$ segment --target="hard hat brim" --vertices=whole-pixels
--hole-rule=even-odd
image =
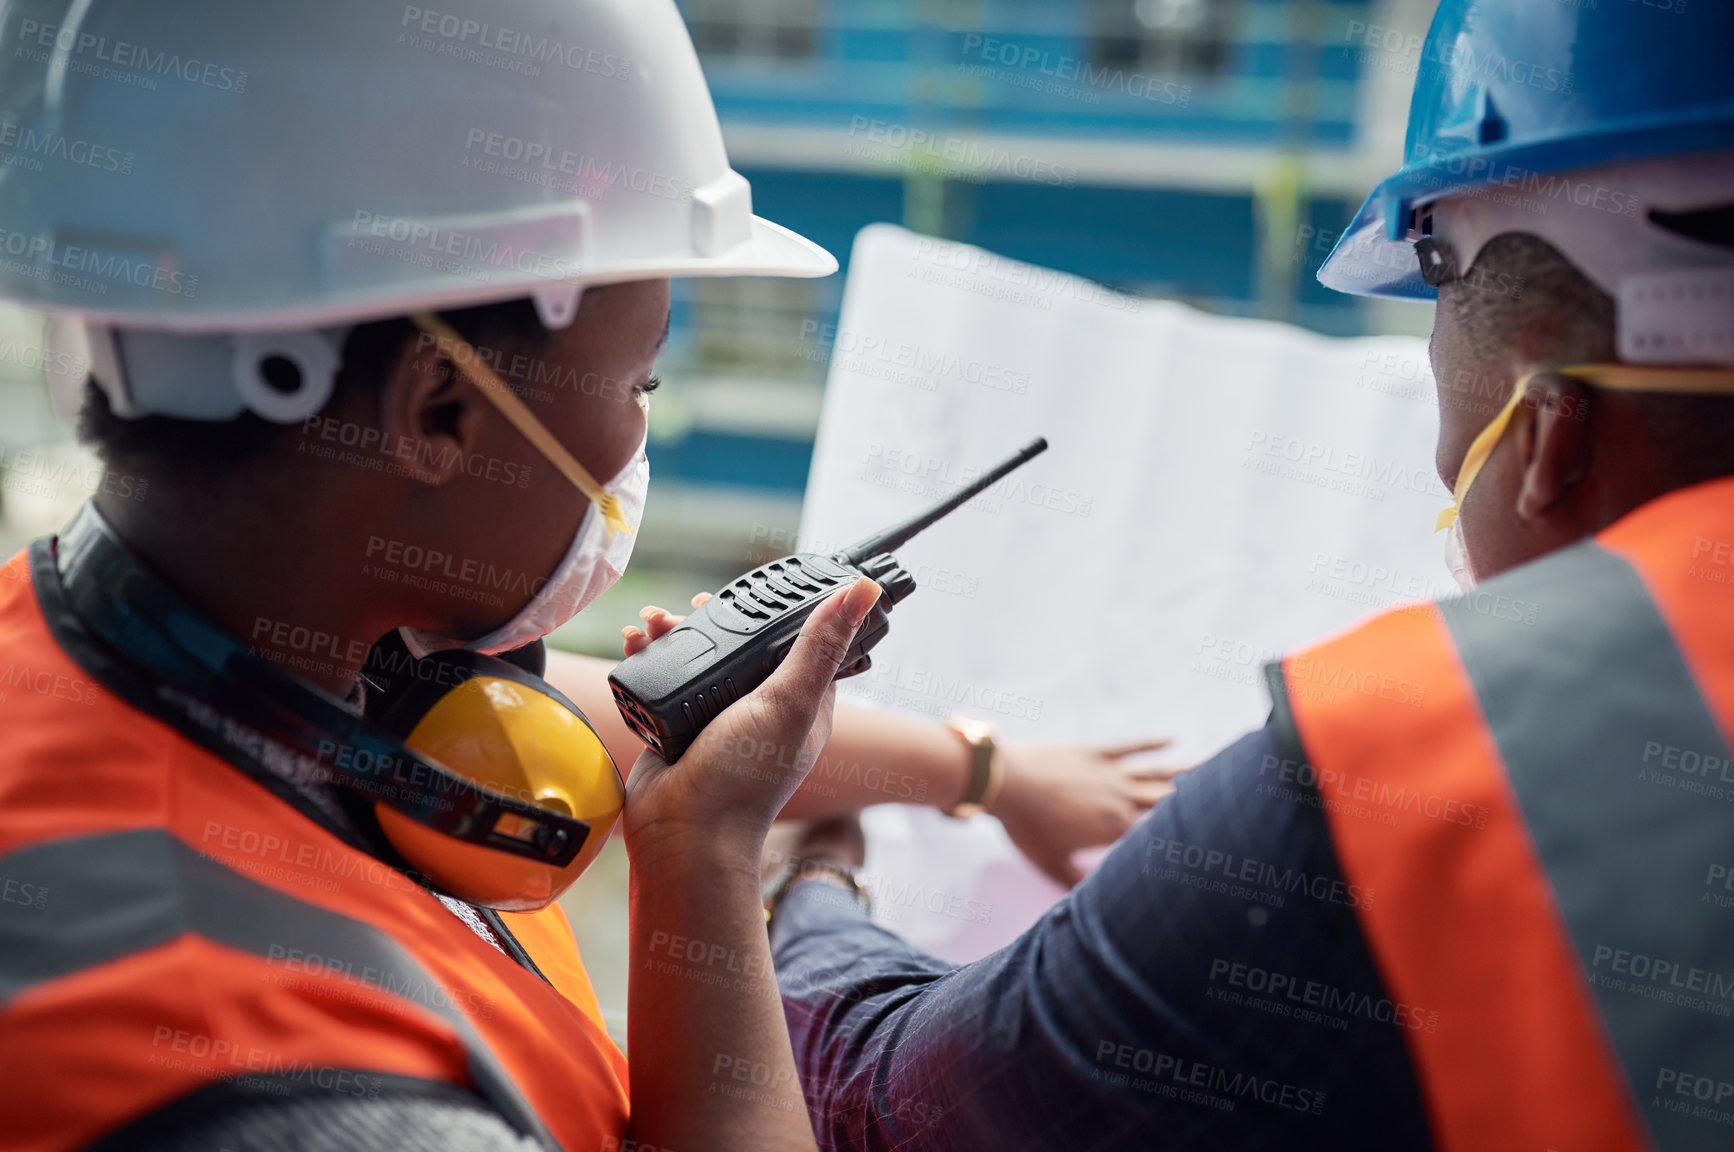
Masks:
[[[1437,300],[1437,290],[1425,284],[1411,242],[1406,238],[1389,238],[1386,205],[1399,203],[1399,194],[1388,188],[1394,181],[1389,181],[1367,199],[1317,273],[1317,279],[1324,287],[1350,295],[1374,298],[1426,301]]]
[[[1734,103],[1705,109],[1689,116],[1632,118],[1594,133],[1572,133],[1515,147],[1492,147],[1408,165],[1381,183],[1370,195],[1318,271],[1317,280],[1327,288],[1356,296],[1425,301],[1437,300],[1437,291],[1424,283],[1406,231],[1410,210],[1454,197],[1500,191],[1506,183],[1612,164],[1631,164],[1728,148],[1734,144]]]
[[[824,248],[788,229],[755,215],[752,219],[752,236],[744,247],[753,250],[748,262],[739,271],[687,273],[691,275],[763,275],[808,278],[829,276],[838,270],[839,264],[835,257]]]
[[[190,311],[178,314],[56,307],[58,313],[122,329],[168,331],[187,334],[246,331],[260,332],[343,327],[425,311],[469,307],[536,295],[563,286],[596,286],[650,279],[741,276],[817,278],[835,274],[840,264],[825,248],[773,222],[753,216],[747,238],[725,252],[710,256],[683,254],[636,260],[601,261],[592,269],[562,280],[527,273],[483,286],[474,283],[453,285],[449,280],[429,281],[422,291],[415,285],[395,285],[335,298],[233,310]]]

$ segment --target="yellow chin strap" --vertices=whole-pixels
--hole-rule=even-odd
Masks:
[[[600,509],[606,523],[614,530],[632,534],[616,497],[606,491],[527,408],[522,401],[463,337],[433,313],[411,315],[412,322],[435,339],[441,352],[502,414],[525,437],[572,483]]]
[[[1472,483],[1510,427],[1533,379],[1544,375],[1561,376],[1609,390],[1646,393],[1693,395],[1734,395],[1734,371],[1718,369],[1697,369],[1609,364],[1594,364],[1552,368],[1538,368],[1519,377],[1504,408],[1475,438],[1465,456],[1454,491],[1454,503],[1439,514],[1435,531],[1445,531],[1456,521]]]

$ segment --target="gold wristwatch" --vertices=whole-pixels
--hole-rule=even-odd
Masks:
[[[971,757],[963,798],[949,810],[948,815],[957,819],[966,819],[987,811],[997,797],[1003,782],[1004,772],[993,728],[985,722],[964,716],[952,716],[947,719],[946,726],[969,746]]]

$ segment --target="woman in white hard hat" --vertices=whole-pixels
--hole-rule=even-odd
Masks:
[[[649,755],[633,770],[622,828],[633,861],[632,1094],[555,898],[596,855],[628,791],[584,712],[542,678],[540,638],[593,600],[624,568],[645,496],[645,399],[668,320],[671,275],[827,275],[836,263],[815,245],[752,215],[749,185],[730,169],[697,61],[671,0],[468,0],[434,9],[351,0],[202,3],[34,5],[8,10],[0,82],[6,124],[40,165],[0,167],[0,297],[53,313],[54,338],[93,364],[80,430],[109,468],[99,492],[68,529],[0,567],[0,634],[10,690],[0,699],[0,1107],[16,1148],[692,1149],[811,1146],[759,909],[758,847],[826,738],[835,658],[878,593],[869,582],[827,603],[776,677],[717,720],[674,770]],[[1084,756],[1095,773],[1097,825],[1116,832],[1157,790]],[[1064,836],[1030,842],[1063,861]]]

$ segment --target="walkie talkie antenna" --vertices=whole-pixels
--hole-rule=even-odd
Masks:
[[[874,556],[899,548],[910,539],[1036,456],[1047,450],[1049,444],[1045,438],[1037,438],[1009,459],[937,505],[902,524],[871,536],[859,542],[840,555],[848,564],[857,565]]]
[[[888,633],[891,609],[916,589],[917,580],[888,553],[1049,447],[1045,439],[1036,439],[1005,462],[915,518],[862,540],[844,553],[788,555],[743,574],[687,616],[681,624],[615,667],[607,679],[625,723],[671,764],[676,762],[711,721],[770,677],[792,649],[803,625],[819,604],[864,576],[876,582],[882,592],[839,663],[839,678],[858,674],[871,666],[870,652]]]

